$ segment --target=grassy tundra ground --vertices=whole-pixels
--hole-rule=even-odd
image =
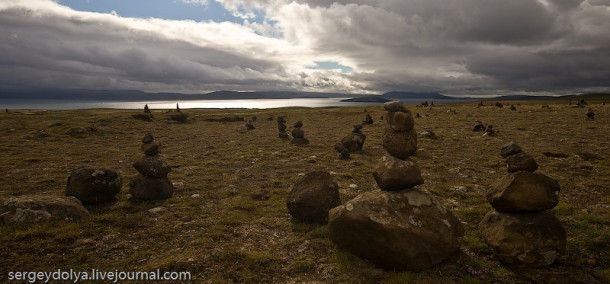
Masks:
[[[0,114],[0,199],[25,194],[63,195],[67,178],[72,170],[85,164],[114,168],[123,176],[124,184],[116,202],[98,206],[87,206],[93,217],[81,223],[54,222],[28,226],[12,225],[0,227],[0,282],[6,280],[8,271],[49,271],[59,269],[144,271],[148,270],[191,271],[195,282],[383,282],[394,283],[507,282],[576,282],[593,283],[610,281],[610,138],[610,106],[593,101],[589,102],[598,116],[592,121],[585,120],[586,109],[568,107],[565,100],[544,102],[521,102],[516,111],[488,106],[476,108],[476,103],[439,105],[431,109],[409,106],[413,113],[422,114],[415,121],[416,131],[433,130],[439,139],[418,138],[418,151],[414,158],[420,167],[425,181],[422,187],[438,195],[464,224],[466,231],[460,253],[434,268],[417,273],[385,271],[336,248],[329,239],[327,226],[300,223],[291,220],[285,205],[285,198],[293,183],[306,172],[317,169],[329,170],[339,185],[343,202],[378,187],[370,173],[384,152],[380,138],[385,124],[378,121],[384,112],[382,106],[366,107],[376,122],[363,128],[367,138],[362,152],[354,153],[349,161],[338,160],[332,146],[365,118],[364,107],[324,108],[293,108],[258,110],[184,110],[190,116],[187,124],[172,122],[165,111],[153,110],[155,117],[151,123],[131,118],[140,110],[14,111]],[[486,187],[507,173],[499,153],[502,145],[513,140],[538,161],[540,172],[558,180],[562,188],[559,205],[552,210],[565,227],[568,234],[568,254],[550,268],[530,269],[504,266],[495,259],[478,234],[478,223],[491,207],[484,198]],[[128,183],[137,173],[130,164],[141,156],[140,141],[144,132],[154,133],[173,169],[169,176],[176,186],[175,196],[169,200],[146,202],[129,199]],[[297,147],[277,137],[277,122],[266,119],[270,117],[285,116],[290,130],[294,122],[301,119],[310,145]],[[244,131],[243,122],[205,122],[205,118],[219,118],[230,115],[257,116],[255,131]],[[494,125],[499,135],[486,138],[471,130],[476,119]],[[485,275],[470,275],[468,268],[490,270]],[[566,158],[546,157],[543,152],[564,153]],[[148,212],[157,206],[166,209],[155,213]],[[449,106],[458,114],[448,114]]]

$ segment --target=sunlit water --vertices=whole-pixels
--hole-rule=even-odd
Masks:
[[[255,99],[233,100],[196,100],[174,101],[105,101],[83,100],[79,101],[71,100],[36,100],[0,99],[0,109],[30,109],[53,110],[85,109],[98,108],[125,109],[142,109],[146,103],[150,109],[175,109],[177,103],[181,109],[206,108],[234,108],[257,109],[263,109],[287,107],[306,107],[357,106],[380,105],[380,103],[360,102],[341,102],[339,101],[347,98],[296,98],[292,99]],[[427,99],[414,99],[402,101],[408,104],[417,104]],[[454,102],[459,100],[440,100],[436,102],[445,103]]]

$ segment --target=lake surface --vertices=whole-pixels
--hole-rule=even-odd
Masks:
[[[381,105],[381,103],[359,102],[341,102],[339,101],[348,98],[305,98],[283,99],[257,99],[235,100],[195,100],[173,101],[109,101],[87,100],[41,100],[19,99],[0,99],[0,109],[29,109],[52,110],[86,109],[97,108],[126,109],[142,109],[146,103],[150,109],[175,109],[177,102],[181,109],[206,108],[234,108],[263,109],[287,107],[305,107],[358,106]],[[402,99],[407,104],[419,104],[427,99]],[[444,103],[461,102],[466,100],[455,99],[457,100],[436,100],[436,103]],[[428,98],[428,102],[433,101]]]

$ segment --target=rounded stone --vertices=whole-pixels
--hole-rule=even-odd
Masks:
[[[122,180],[119,174],[111,169],[98,167],[84,167],[73,170],[68,178],[65,192],[66,196],[74,196],[84,204],[97,204],[111,201],[120,190],[122,186]]]
[[[421,173],[417,165],[412,161],[408,159],[402,160],[388,154],[385,154],[379,161],[373,172],[374,179],[382,190],[391,191],[408,189],[424,183]]]
[[[407,110],[406,112],[395,112],[391,111],[385,116],[387,121],[392,129],[398,132],[402,132],[411,130],[414,126],[414,120],[411,112]]]
[[[159,143],[151,142],[152,143],[148,143],[142,144],[141,149],[144,153],[145,155],[150,156],[154,156],[159,154],[160,150],[160,145]]]
[[[382,137],[382,146],[389,154],[393,156],[401,159],[405,159],[412,155],[416,153],[417,147],[417,135],[414,129],[404,132],[397,132],[389,127],[384,130]]]
[[[172,197],[174,190],[174,188],[170,180],[166,177],[159,178],[151,177],[147,177],[140,174],[135,179],[130,182],[129,186],[131,195],[136,199],[147,200],[155,200],[166,199]]]
[[[299,220],[311,222],[326,223],[328,216],[328,211],[340,204],[338,185],[327,171],[313,171],[298,179],[288,195],[286,203],[290,215]]]

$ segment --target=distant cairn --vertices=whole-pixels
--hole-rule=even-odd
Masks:
[[[349,153],[361,150],[366,139],[366,135],[361,132],[361,129],[364,127],[361,125],[354,125],[352,132],[343,138],[340,143],[335,144],[335,149],[339,154],[339,159],[349,159],[350,156]]]
[[[285,126],[286,120],[284,119],[285,118],[280,116],[279,118],[278,116],[276,120],[278,124],[278,134],[279,138],[286,139],[290,138],[286,131],[286,124]]]
[[[304,137],[304,131],[302,128],[303,124],[302,121],[298,121],[294,124],[294,128],[291,133],[293,138],[291,142],[293,144],[309,144],[309,140],[308,139]]]
[[[538,166],[535,160],[524,152],[514,141],[504,145],[501,150],[501,154],[505,159],[509,173],[493,184],[487,195],[487,199],[494,209],[487,213],[479,225],[480,230],[484,240],[498,259],[504,263],[534,266],[548,266],[555,262],[566,250],[566,232],[557,218],[548,211],[558,204],[560,186],[558,182],[542,174],[535,173]]]
[[[154,141],[154,137],[151,133],[147,133],[142,140],[142,144],[141,148],[145,155],[139,160],[133,163],[133,167],[139,172],[138,176],[130,182],[129,186],[131,195],[136,199],[151,200],[166,199],[172,197],[174,191],[174,187],[167,176],[170,172],[171,168],[166,159],[160,153],[160,144]]]
[[[329,234],[331,239],[337,246],[358,256],[367,259],[381,267],[389,269],[419,271],[440,263],[459,250],[461,237],[463,236],[464,230],[460,222],[449,210],[445,209],[431,193],[416,187],[424,182],[418,167],[409,157],[414,154],[417,147],[413,119],[410,111],[406,109],[400,101],[393,101],[385,104],[388,125],[383,135],[383,146],[388,152],[379,161],[373,173],[374,178],[381,190],[368,191],[345,203],[330,210],[329,215]]]

